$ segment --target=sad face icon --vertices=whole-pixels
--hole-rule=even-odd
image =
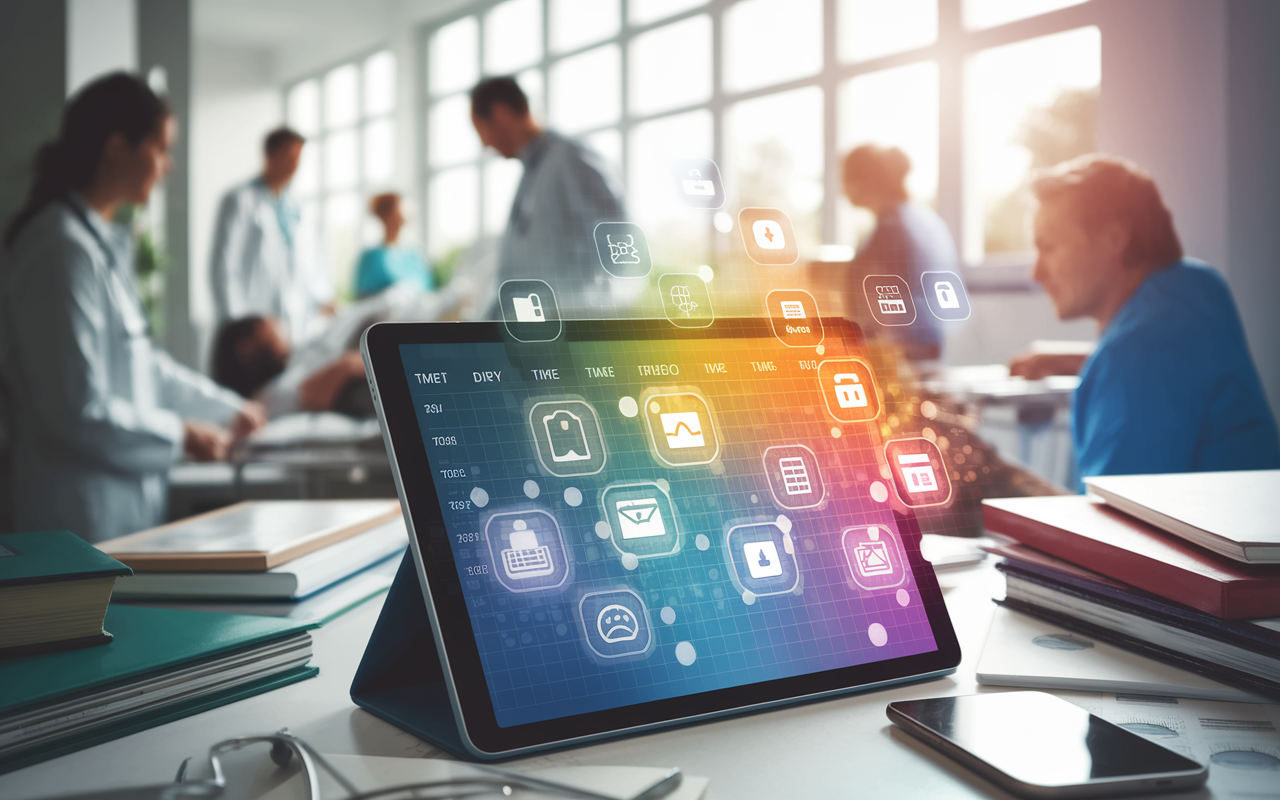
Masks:
[[[618,604],[611,604],[604,607],[600,612],[597,618],[597,628],[603,641],[612,644],[636,639],[639,630],[635,613],[625,606]]]

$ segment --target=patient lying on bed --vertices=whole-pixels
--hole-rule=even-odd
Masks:
[[[411,285],[400,284],[357,302],[339,312],[321,333],[294,347],[278,320],[269,317],[253,316],[229,322],[219,331],[214,350],[213,377],[217,382],[263,404],[270,418],[302,411],[335,411],[357,417],[371,417],[375,414],[359,352],[359,337],[368,326],[381,321],[436,321],[457,308],[464,294],[452,285],[428,294]]]

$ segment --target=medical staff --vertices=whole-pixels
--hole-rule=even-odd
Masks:
[[[133,278],[133,253],[128,229],[111,221],[122,206],[143,204],[170,166],[169,148],[176,134],[176,121],[164,101],[137,77],[117,72],[89,84],[67,105],[58,138],[39,151],[36,178],[27,201],[5,230],[0,258],[0,369],[12,416],[12,495],[16,527],[20,530],[68,529],[93,542],[151,527],[165,520],[168,469],[185,454],[198,461],[224,458],[230,445],[263,424],[262,409],[176,362],[152,342]]]
[[[333,298],[333,286],[299,246],[300,210],[286,191],[299,165],[305,141],[301,135],[285,126],[269,133],[264,142],[265,164],[260,176],[229,191],[221,202],[216,225],[210,273],[217,325],[256,314],[279,318],[294,341],[302,341],[312,333],[318,316]]]
[[[470,91],[472,121],[482,144],[509,159],[520,159],[524,170],[516,192],[498,258],[497,283],[513,279],[541,279],[555,290],[560,316],[595,318],[610,307],[631,303],[641,281],[611,281],[599,262],[594,240],[594,228],[599,221],[624,219],[622,201],[608,180],[598,157],[578,143],[540,126],[533,120],[526,95],[512,77],[484,79]],[[488,313],[490,319],[502,319],[501,307],[495,300]]]

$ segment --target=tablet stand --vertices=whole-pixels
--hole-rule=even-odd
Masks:
[[[350,693],[353,702],[377,716],[459,757],[473,759],[464,746],[458,730],[411,552],[406,550],[352,684]]]

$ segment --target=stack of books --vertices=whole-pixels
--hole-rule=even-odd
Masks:
[[[1280,490],[1280,471],[1143,476],[1112,476],[1085,481],[1093,496],[984,499],[984,516],[988,532],[1013,539],[1019,544],[992,549],[1006,559],[997,567],[1006,574],[1006,596],[1001,605],[1066,630],[1061,649],[1068,651],[1072,632],[1084,643],[1096,640],[1170,665],[1240,691],[1242,697],[1280,699]],[[1012,683],[981,674],[979,679],[991,683]]]
[[[133,570],[133,575],[118,579],[113,600],[119,603],[283,617],[300,622],[324,622],[388,588],[407,544],[406,529],[397,500],[345,500],[337,501],[257,501],[240,503],[180,521],[102,543],[98,547]]]

